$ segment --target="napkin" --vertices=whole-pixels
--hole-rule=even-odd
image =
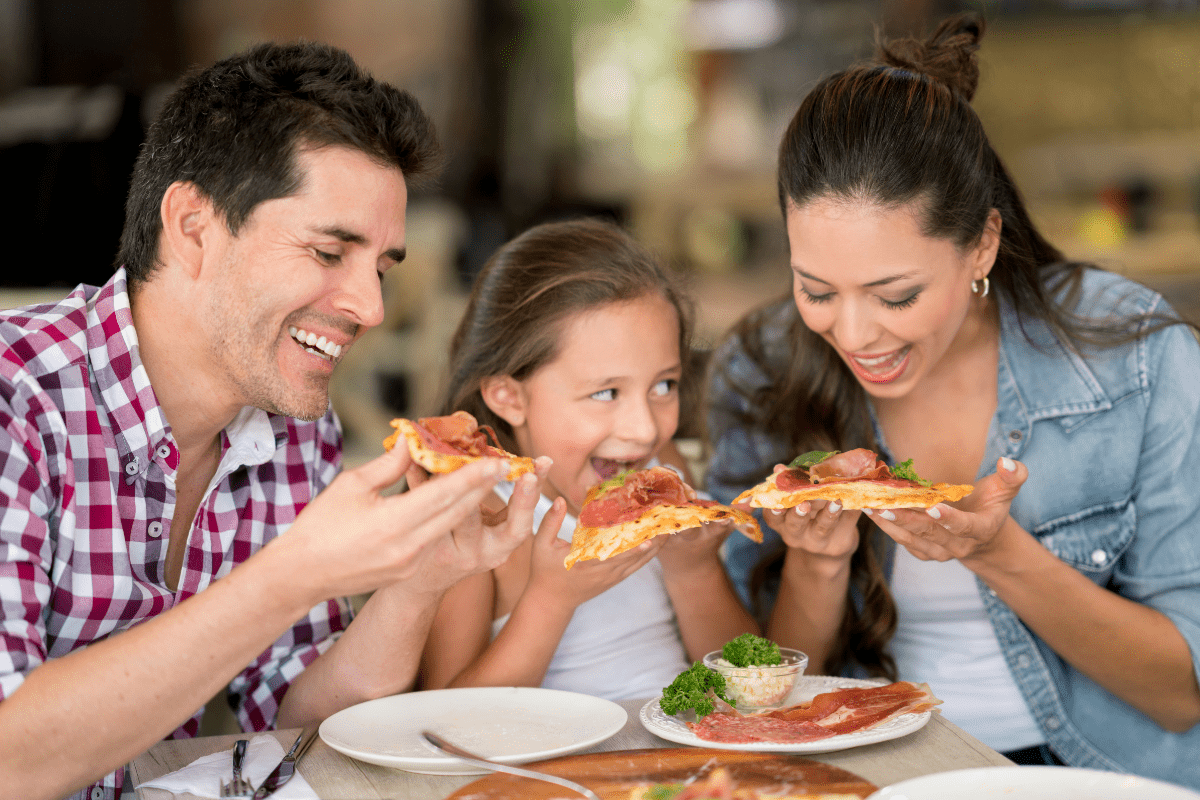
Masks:
[[[201,798],[218,798],[221,782],[230,780],[232,773],[232,746],[218,752],[199,758],[184,768],[140,784],[137,788],[153,788],[166,790],[176,794],[187,792]],[[248,778],[257,788],[284,756],[284,748],[275,737],[263,733],[250,739],[243,764],[243,777]],[[298,770],[289,781],[270,795],[271,800],[319,800],[318,796]]]

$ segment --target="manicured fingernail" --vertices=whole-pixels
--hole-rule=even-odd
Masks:
[[[874,509],[867,508],[863,509],[863,511],[866,515],[871,516],[874,514],[873,510]]]
[[[881,518],[891,521],[895,521],[895,515],[889,510],[884,510],[880,512]]]
[[[834,501],[829,504],[829,510],[830,514],[835,514],[839,513],[842,507],[837,501]]]
[[[1007,457],[1002,457],[1000,461],[1002,468],[1008,471],[1015,471],[1015,462]]]
[[[799,507],[797,506],[794,510],[797,515],[802,517],[806,516],[807,512]]]
[[[507,466],[505,463],[499,460],[489,460],[486,472],[489,477],[501,478],[506,475],[508,471]]]
[[[935,519],[941,519],[941,513],[937,507],[933,506],[926,509],[926,513],[931,517]]]

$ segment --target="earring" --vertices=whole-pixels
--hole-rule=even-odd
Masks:
[[[990,286],[988,277],[984,276],[982,279],[982,289],[980,286],[980,280],[973,280],[971,283],[971,292],[976,295],[981,299],[986,298],[989,292]]]

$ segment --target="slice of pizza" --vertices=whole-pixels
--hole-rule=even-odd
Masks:
[[[794,507],[805,501],[816,500],[838,501],[844,509],[928,508],[940,502],[956,501],[970,494],[974,487],[970,485],[933,484],[920,478],[912,467],[911,459],[890,468],[869,449],[857,449],[846,452],[828,452],[816,451],[799,456],[784,470],[773,474],[764,481],[740,494],[733,503],[746,503],[757,508],[782,509]]]
[[[391,450],[402,436],[406,442],[413,461],[432,473],[449,473],[482,458],[498,458],[504,460],[508,467],[507,480],[512,481],[521,475],[534,471],[534,460],[509,453],[501,448],[494,431],[488,426],[480,426],[471,413],[459,410],[448,416],[421,418],[416,421],[401,418],[390,420],[395,431],[382,442],[386,450]]]
[[[660,534],[670,534],[696,527],[705,522],[733,519],[739,531],[756,542],[762,542],[762,534],[754,517],[741,510],[703,499],[672,470],[665,467],[658,466],[624,473],[591,488],[581,509],[571,548],[564,562],[568,569],[577,561],[588,559],[603,560],[628,550]]]

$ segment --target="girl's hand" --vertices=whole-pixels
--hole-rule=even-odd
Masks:
[[[978,482],[973,492],[959,504],[958,508],[942,503],[928,509],[897,509],[872,512],[872,518],[882,530],[920,559],[942,561],[957,559],[969,567],[971,561],[983,561],[999,552],[1007,540],[1004,531],[1020,531],[1019,527],[1009,516],[1010,505],[1028,476],[1027,467],[1006,457],[998,460],[997,471]]]
[[[570,549],[570,543],[558,538],[558,530],[566,511],[565,503],[560,497],[546,516],[533,541],[530,577],[526,592],[532,591],[574,608],[620,582],[650,561],[659,551],[666,537],[658,536],[630,550],[603,560],[590,559],[576,562],[569,571],[563,562]],[[552,526],[546,524],[553,518],[557,520]]]
[[[677,574],[687,572],[696,567],[720,561],[719,548],[735,527],[734,519],[726,519],[713,522],[706,522],[696,527],[679,531],[671,535],[661,535],[655,538],[665,540],[658,555],[665,571]]]
[[[860,511],[844,511],[837,501],[814,500],[804,502],[793,508],[777,510],[765,509],[763,517],[767,525],[778,532],[787,546],[812,556],[848,560],[857,549],[859,538],[857,524]],[[777,473],[787,468],[783,465],[776,465],[773,470]]]

